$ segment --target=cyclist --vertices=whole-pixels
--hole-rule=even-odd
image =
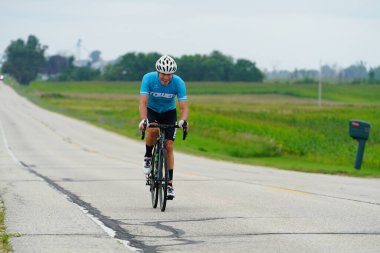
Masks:
[[[175,96],[178,99],[180,111],[180,118],[178,125],[183,128],[188,127],[186,120],[189,112],[188,107],[185,82],[180,77],[174,74],[178,68],[173,58],[167,55],[164,55],[157,60],[155,65],[156,71],[145,74],[142,80],[140,91],[140,98],[139,109],[141,120],[139,124],[139,129],[144,130],[146,124],[154,122],[165,124],[176,124],[177,120],[177,115],[175,101]],[[165,133],[166,137],[165,144],[167,150],[168,158],[169,179],[167,196],[172,200],[175,196],[173,185],[174,155],[173,148],[176,132],[176,128],[168,128]],[[152,151],[157,139],[159,129],[155,128],[148,128],[148,132],[146,140],[146,152],[144,157],[143,170],[144,174],[148,176],[151,171]]]

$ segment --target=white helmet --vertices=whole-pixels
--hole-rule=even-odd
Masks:
[[[156,63],[156,70],[161,73],[168,74],[172,74],[176,72],[177,68],[177,67],[176,63],[173,58],[167,55],[164,55],[158,59]]]

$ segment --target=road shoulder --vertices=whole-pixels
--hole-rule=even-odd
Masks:
[[[49,186],[44,180],[33,174],[12,159],[5,147],[4,141],[0,140],[0,194],[5,204],[7,210],[5,220],[8,234],[19,234],[22,236],[10,238],[10,242],[15,252],[132,252],[120,242],[111,237],[76,205],[72,202],[63,194]]]

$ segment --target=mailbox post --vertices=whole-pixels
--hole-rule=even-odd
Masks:
[[[370,124],[366,122],[357,120],[351,120],[349,123],[349,133],[352,138],[358,140],[358,149],[355,164],[355,169],[359,170],[361,167],[362,162],[364,153],[365,143],[368,140],[370,128]]]

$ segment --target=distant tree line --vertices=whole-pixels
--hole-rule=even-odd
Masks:
[[[293,71],[280,70],[268,71],[264,72],[267,80],[274,81],[284,81],[298,83],[310,84],[318,82],[320,74],[323,81],[326,82],[334,83],[371,84],[380,84],[380,66],[376,67],[367,68],[364,62],[359,62],[346,68],[340,68],[334,64],[333,66],[325,65],[321,66],[320,70],[296,69]]]
[[[185,81],[239,81],[262,82],[264,78],[263,73],[256,67],[255,63],[244,59],[238,59],[235,63],[232,57],[227,56],[218,51],[214,51],[208,55],[185,55],[175,59],[178,67],[176,74],[180,75]],[[155,70],[155,63],[161,55],[158,53],[127,53],[118,59],[116,63],[111,65],[107,65],[103,74],[103,78],[106,80],[126,80],[130,81],[141,80],[141,79],[145,73]]]
[[[22,39],[12,41],[5,51],[5,60],[3,72],[12,75],[22,84],[27,85],[32,81],[36,79],[38,74],[42,75],[51,80],[67,81],[72,80],[78,81],[93,80],[128,81],[134,81],[141,80],[144,74],[151,71],[155,71],[155,63],[161,54],[155,52],[151,53],[137,53],[133,52],[124,54],[115,61],[104,66],[95,67],[97,63],[101,61],[100,51],[96,50],[90,54],[91,61],[77,62],[73,56],[68,57],[60,55],[55,55],[45,58],[44,55],[47,46],[41,45],[37,37],[30,35],[25,43]],[[264,78],[264,74],[257,68],[255,63],[245,59],[239,59],[236,61],[231,57],[225,55],[218,51],[214,51],[208,55],[185,55],[175,59],[178,66],[177,74],[187,81],[239,81],[262,82]]]
[[[140,53],[132,52],[124,54],[114,61],[106,62],[101,59],[101,52],[97,50],[91,52],[87,60],[76,59],[72,56],[53,55],[48,57],[44,56],[47,46],[41,45],[37,37],[30,35],[25,42],[21,39],[12,42],[5,50],[5,60],[2,71],[16,78],[20,84],[27,85],[39,76],[49,80],[68,81],[104,80],[115,81],[136,81],[141,79],[145,73],[155,70],[155,62],[162,55],[156,52],[150,53]],[[380,66],[368,69],[362,61],[343,69],[336,66],[323,65],[320,70],[296,69],[292,71],[283,70],[263,71],[259,70],[254,62],[244,59],[239,59],[235,61],[232,57],[225,55],[218,51],[214,51],[207,55],[198,54],[175,57],[178,67],[176,74],[180,75],[185,81],[218,81],[227,82],[232,81],[255,82],[261,82],[265,79],[271,81],[282,81],[305,84],[318,82],[320,72],[324,81],[335,83],[348,82],[361,84],[365,83],[374,84],[380,84]]]

